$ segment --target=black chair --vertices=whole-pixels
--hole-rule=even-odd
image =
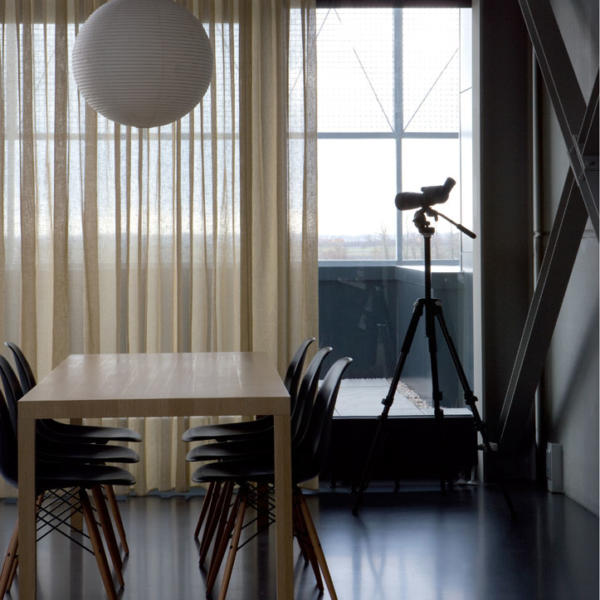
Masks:
[[[258,432],[239,441],[232,441],[216,442],[196,447],[190,450],[186,458],[190,462],[218,460],[238,460],[242,458],[255,457],[266,455],[272,456],[273,450],[273,429]],[[317,352],[309,364],[302,379],[291,416],[291,433],[292,439],[297,439],[306,429],[312,406],[317,391],[320,374],[324,359],[332,351],[332,347],[324,347]],[[194,538],[198,538],[199,533],[206,519],[208,523],[200,545],[200,561],[203,563],[213,536],[216,532],[217,520],[229,502],[232,489],[222,490],[222,486],[215,482],[210,482],[194,532]],[[257,503],[262,507],[268,502],[262,498],[257,498]],[[225,496],[220,500],[224,492]]]
[[[122,564],[103,494],[100,486],[133,485],[134,479],[131,474],[117,467],[76,463],[59,463],[36,460],[36,513],[38,541],[53,531],[57,531],[81,545],[95,556],[107,596],[116,600],[117,596],[96,519],[97,515],[119,583],[123,586]],[[0,473],[10,485],[18,487],[17,454],[18,450],[17,441],[4,397],[0,393]],[[0,599],[4,596],[10,588],[16,572],[18,560],[18,524],[11,538],[0,575]],[[92,547],[88,548],[70,534],[74,527],[68,523],[75,510],[83,513]],[[94,500],[93,509],[87,490],[91,490]]]
[[[298,484],[313,478],[319,474],[328,448],[331,434],[331,423],[341,379],[352,359],[346,357],[335,362],[326,375],[311,410],[308,426],[304,434],[293,439],[292,457],[293,511],[294,532],[303,554],[313,568],[319,589],[323,590],[322,574],[331,598],[337,598],[329,570],[307,504]],[[207,587],[210,592],[220,567],[230,536],[231,543],[219,596],[220,600],[225,598],[243,526],[244,514],[252,493],[249,482],[272,483],[274,478],[273,458],[260,458],[214,463],[201,467],[194,472],[192,480],[197,483],[216,482],[231,486],[234,482],[240,487],[236,499],[228,515],[222,517],[207,580]]]
[[[251,421],[212,425],[202,425],[188,429],[182,436],[183,441],[188,442],[208,440],[215,440],[242,439],[242,436],[270,429],[274,426],[272,416],[264,416]],[[303,341],[297,349],[288,366],[284,380],[284,383],[293,403],[297,395],[298,387],[308,347],[315,341],[314,336]]]
[[[37,455],[47,461],[79,463],[83,462],[95,464],[113,463],[122,464],[139,462],[139,455],[133,450],[126,447],[109,445],[104,443],[89,443],[88,439],[61,435],[53,428],[48,426],[46,420],[37,420],[36,432]],[[8,412],[16,436],[17,430],[17,403],[23,394],[20,383],[10,364],[6,358],[0,355],[0,377],[2,381]],[[125,530],[113,487],[108,485],[104,488],[119,536],[124,554],[129,555],[129,549]]]
[[[74,438],[79,438],[77,442],[88,443],[105,443],[110,441],[121,442],[140,442],[142,438],[139,434],[128,428],[100,426],[66,424],[52,419],[45,419],[41,421],[46,429],[62,436],[68,436]],[[32,369],[21,349],[14,342],[5,342],[6,346],[11,350],[16,364],[22,389],[24,394],[31,390],[37,384]]]
[[[134,463],[139,462],[139,455],[133,450],[126,447],[101,444],[82,443],[70,436],[61,436],[46,428],[43,423],[38,423],[36,430],[36,446],[38,456],[48,461],[56,461],[83,462],[101,464],[108,462],[115,463]],[[0,355],[0,376],[3,386],[4,394],[13,430],[17,433],[17,403],[23,394],[18,380],[10,364],[5,357]]]
[[[186,457],[187,462],[219,460],[230,460],[262,454],[273,454],[273,428],[258,431],[240,440],[230,440],[197,446],[189,451]],[[303,377],[291,413],[291,431],[292,439],[305,430],[317,389],[323,361],[333,348],[329,346],[320,349],[315,355],[309,364]]]

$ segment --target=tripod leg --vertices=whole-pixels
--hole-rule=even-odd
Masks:
[[[464,394],[465,402],[472,412],[476,429],[481,435],[484,446],[486,450],[492,451],[487,435],[486,429],[475,404],[477,400],[471,388],[461,363],[455,346],[446,324],[442,308],[440,303],[436,301],[435,310],[435,314],[452,359],[454,366],[459,378]]]
[[[449,351],[456,371],[462,387],[465,393],[469,392],[472,395],[468,380],[461,363],[457,351],[446,324],[441,304],[437,299],[434,304],[434,314],[437,319],[445,341]]]
[[[441,304],[436,300],[434,314],[437,319],[445,341],[451,356],[456,371],[463,389],[465,402],[472,412],[475,426],[481,437],[483,449],[492,457],[496,455],[489,441],[485,424],[481,418],[476,405],[477,400],[470,386],[457,352],[456,348],[446,324]],[[498,469],[496,469],[499,486],[512,516],[516,518],[516,512],[503,480]]]
[[[428,298],[425,303],[426,327],[426,336],[428,340],[428,348],[430,356],[431,377],[432,385],[432,395],[437,433],[436,440],[436,451],[440,462],[439,466],[440,476],[440,487],[443,492],[446,488],[446,482],[449,480],[446,455],[447,450],[445,438],[445,429],[443,421],[444,415],[443,411],[441,407],[442,395],[439,384],[439,380],[437,356],[437,342],[435,332],[435,309],[436,299]]]
[[[357,495],[352,514],[357,515],[362,500],[363,494],[369,484],[373,458],[379,445],[381,433],[393,402],[402,371],[410,350],[411,345],[420,319],[423,313],[423,308],[426,301],[422,298],[415,302],[410,322],[403,341],[392,381],[386,397],[382,401],[384,408],[378,420],[375,432],[363,470],[357,491]]]

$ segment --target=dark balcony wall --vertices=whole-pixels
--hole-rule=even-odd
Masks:
[[[348,354],[354,359],[348,378],[371,378],[392,377],[404,337],[411,318],[414,302],[424,294],[422,270],[395,266],[385,267],[346,266],[342,267],[320,267],[319,272],[319,340],[321,345],[332,345],[334,350],[332,359]],[[441,300],[447,324],[468,378],[472,380],[473,367],[472,318],[472,276],[468,273],[446,271],[432,273],[433,295]],[[424,326],[424,317],[422,317],[402,374],[402,380],[412,387],[424,398],[431,398],[430,362]],[[444,395],[443,406],[462,406],[462,392],[439,327],[437,331],[440,385]]]

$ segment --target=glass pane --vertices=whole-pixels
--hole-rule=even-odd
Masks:
[[[461,215],[461,222],[466,228],[474,229],[473,218],[473,138],[472,115],[472,88],[461,93]],[[462,251],[461,260],[463,270],[472,270],[473,262],[473,240],[467,236],[462,236]]]
[[[394,140],[380,139],[356,139],[352,140],[320,139],[318,143],[318,158],[319,180],[318,188],[319,208],[319,260],[392,260],[396,259],[396,212],[394,201],[396,186],[396,153]]]
[[[402,13],[403,123],[404,130],[408,132],[458,131],[459,53],[459,9],[404,9]]]
[[[452,177],[457,182],[446,202],[433,207],[456,221],[460,221],[460,155],[458,139],[404,139],[402,145],[402,191],[420,192],[421,187],[428,186],[442,185],[447,177]],[[436,231],[431,242],[433,260],[458,260],[460,251],[460,234],[455,227],[441,219],[436,222],[430,219]],[[423,260],[423,240],[412,222],[415,210],[402,211],[402,260]]]
[[[394,63],[393,56],[394,34],[393,9],[318,9],[317,14],[318,108],[318,132],[392,132],[394,128]]]

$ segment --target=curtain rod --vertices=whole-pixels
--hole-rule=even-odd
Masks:
[[[383,8],[469,8],[473,5],[471,0],[316,0],[316,4],[318,8],[374,8],[378,7]]]

